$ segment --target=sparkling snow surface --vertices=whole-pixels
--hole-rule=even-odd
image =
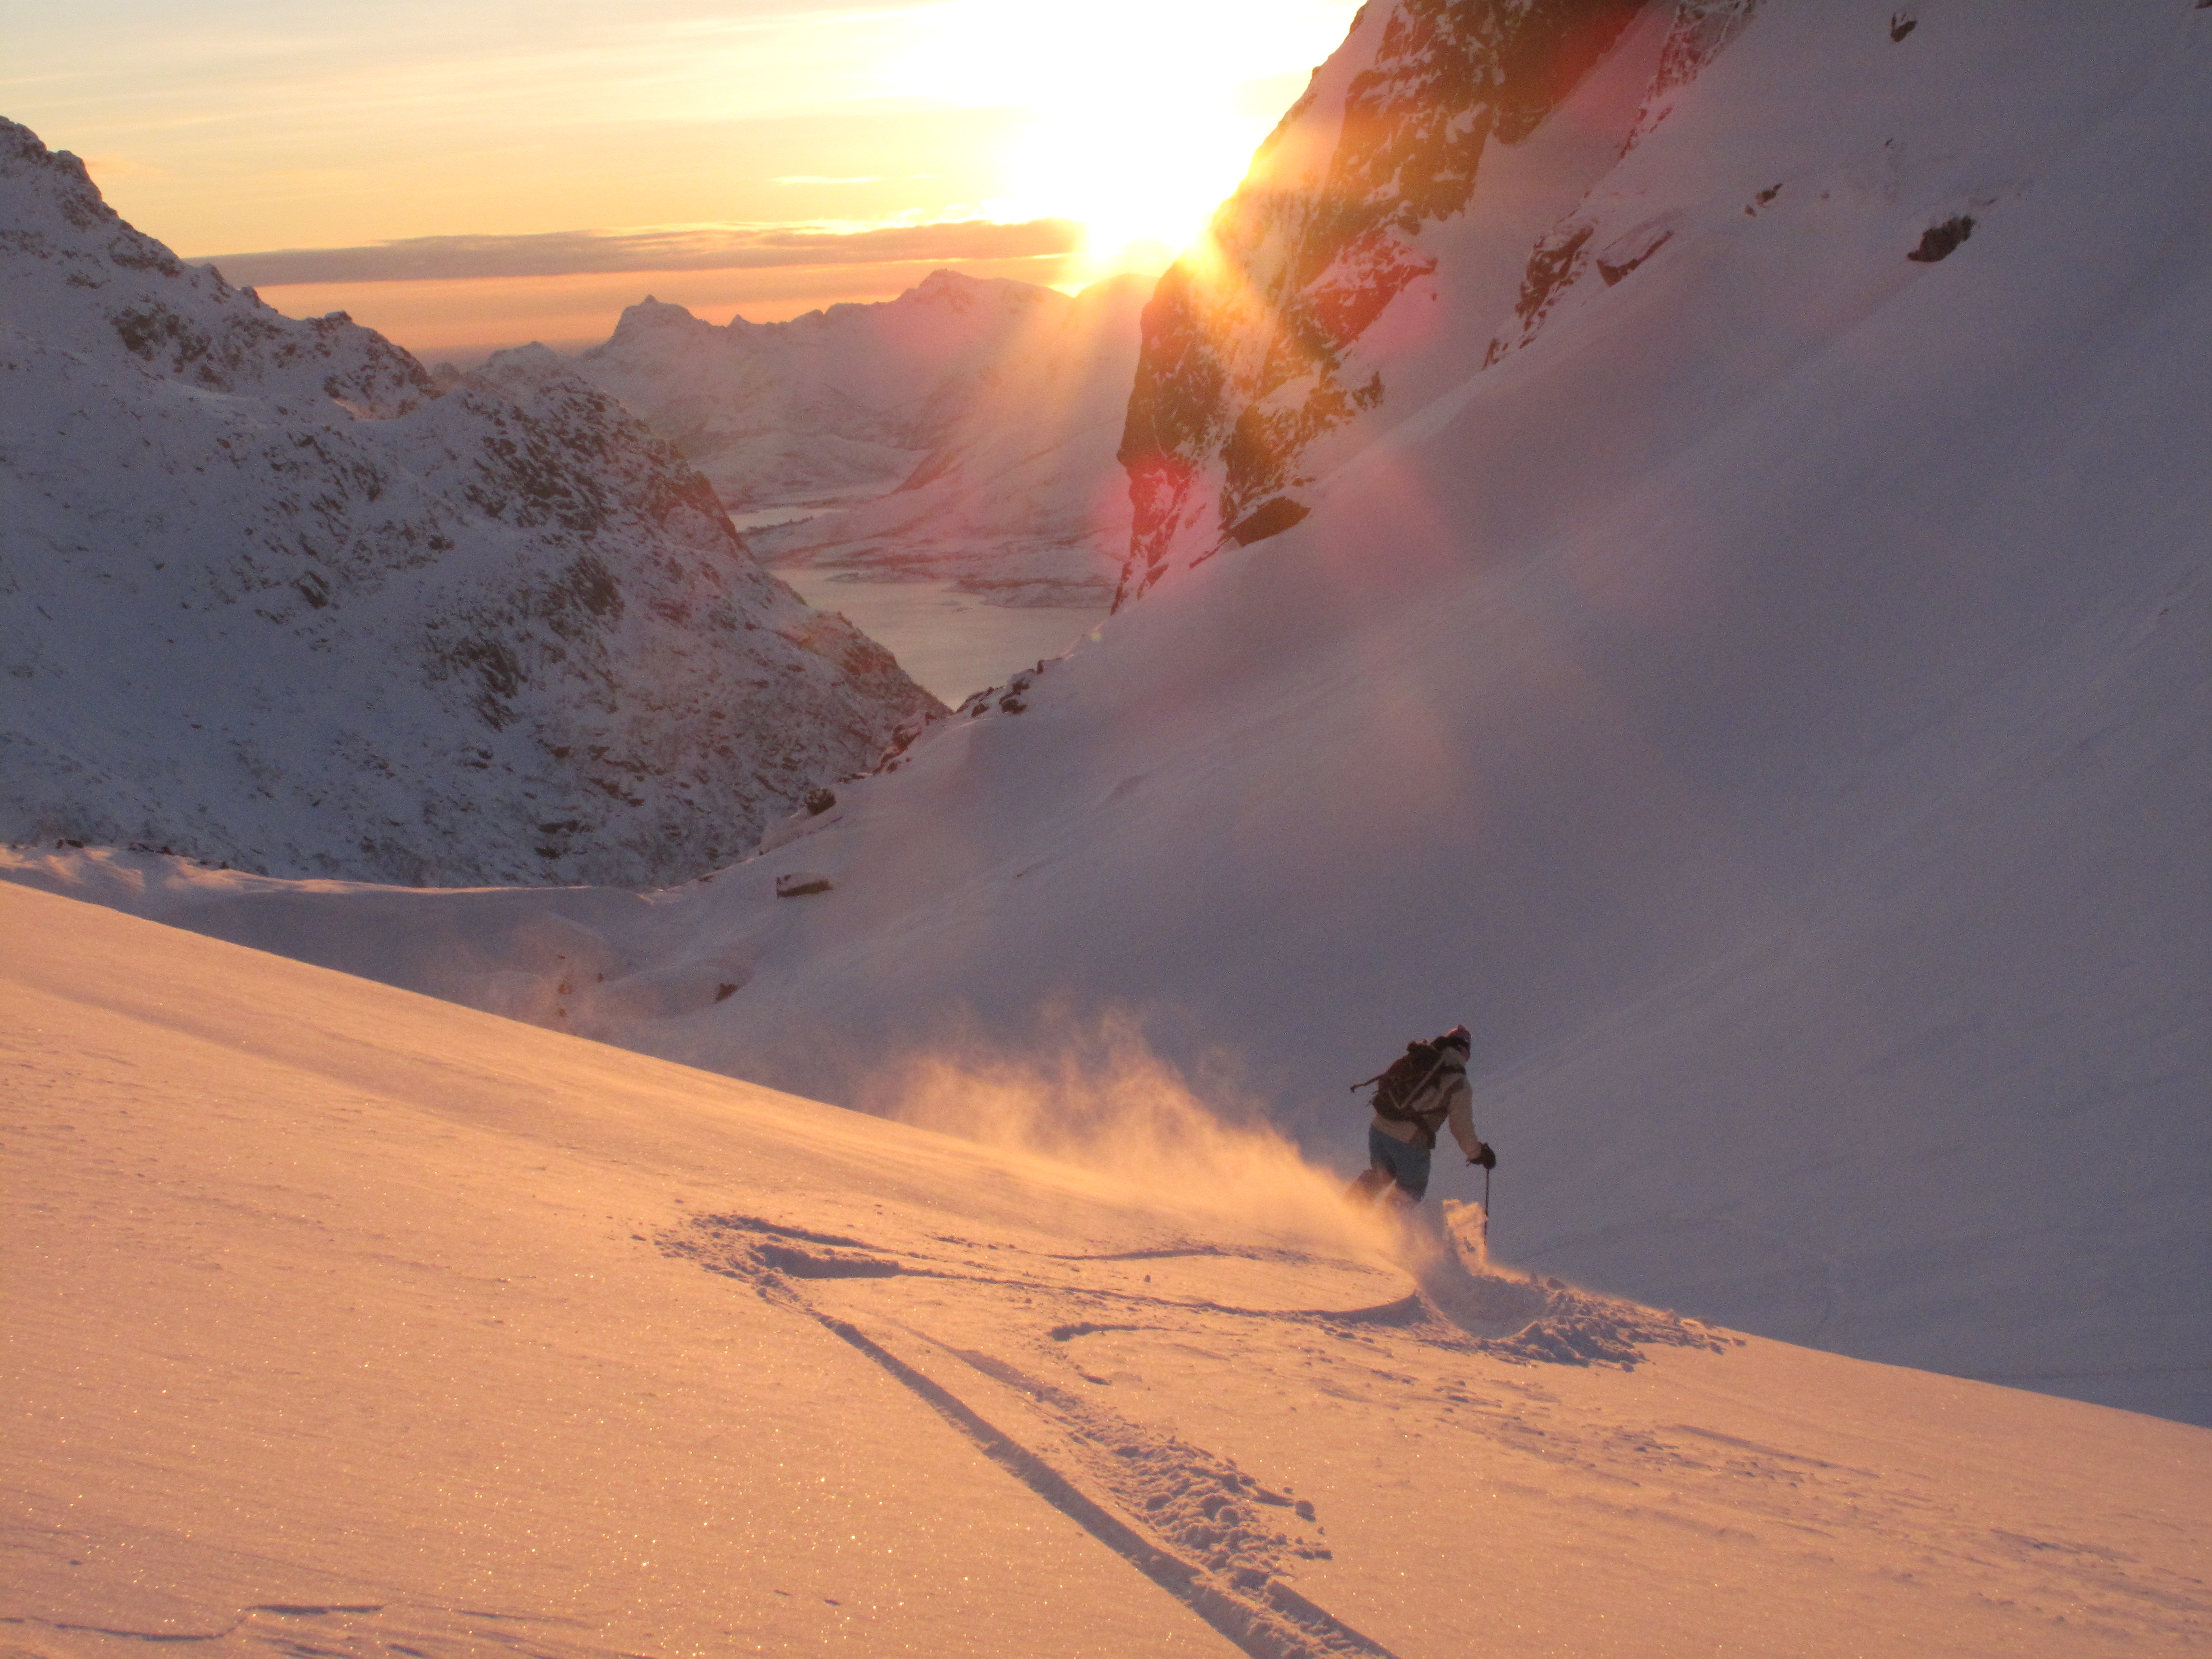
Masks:
[[[120,1659],[161,1643],[217,1655],[599,1656],[610,1654],[1618,1656],[2046,1655],[2193,1650],[2211,1636],[2212,1433],[2149,1418],[1788,1347],[1442,1259],[1410,1277],[1396,1247],[1264,1138],[1216,1139],[1206,1170],[1091,1172],[788,1097],[21,888],[0,888],[0,1044],[9,1180],[6,1620],[16,1654]],[[1236,1184],[1266,1195],[1266,1225],[1200,1200]]]

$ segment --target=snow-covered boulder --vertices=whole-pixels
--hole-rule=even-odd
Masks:
[[[422,884],[670,882],[738,854],[811,788],[872,766],[901,722],[933,706],[883,650],[839,618],[812,611],[750,556],[703,479],[605,394],[550,363],[495,365],[441,393],[413,358],[340,315],[295,322],[132,229],[105,205],[78,162],[11,123],[0,134],[0,651],[9,690],[0,717],[0,837],[159,845],[273,873]]]

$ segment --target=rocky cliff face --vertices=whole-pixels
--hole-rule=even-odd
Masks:
[[[1314,446],[1390,399],[1401,338],[1376,349],[1369,336],[1388,309],[1438,268],[1432,228],[1467,210],[1488,153],[1523,142],[1637,26],[1665,14],[1665,35],[1628,143],[1664,116],[1672,97],[1749,18],[1756,0],[1397,0],[1371,6],[1261,150],[1245,183],[1218,213],[1202,246],[1166,272],[1143,317],[1143,344],[1121,451],[1134,505],[1133,542],[1118,599],[1133,599],[1171,570],[1286,530],[1310,511]],[[1587,260],[1585,226],[1531,251],[1525,325]]]
[[[741,853],[811,787],[872,765],[900,725],[934,708],[884,652],[839,619],[814,613],[752,560],[703,479],[604,393],[573,376],[488,371],[441,392],[413,358],[340,315],[295,322],[132,229],[104,204],[79,163],[11,123],[0,127],[0,657],[9,690],[0,730],[0,837],[161,845],[276,873],[428,884],[673,881]]]

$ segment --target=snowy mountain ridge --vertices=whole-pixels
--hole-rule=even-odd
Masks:
[[[628,308],[610,340],[568,359],[539,349],[497,355],[493,364],[575,374],[623,403],[710,478],[726,507],[763,526],[750,539],[764,561],[848,571],[860,580],[945,576],[997,604],[1103,604],[1126,546],[1130,509],[1115,452],[1134,364],[1143,279],[1115,278],[1074,296],[1007,279],[982,280],[942,270],[891,302],[838,305],[787,322],[708,324],[682,307],[650,300]],[[781,528],[767,521],[779,507],[793,521]]]
[[[0,836],[165,846],[276,873],[456,884],[526,881],[670,882],[740,854],[811,788],[872,765],[899,726],[934,707],[883,651],[839,619],[812,611],[750,558],[704,482],[605,395],[570,374],[489,368],[441,393],[414,359],[340,315],[294,322],[129,228],[104,204],[79,163],[15,125],[0,130],[1,462],[8,507],[0,531],[0,651],[11,685],[0,741]]]
[[[957,587],[1000,604],[1102,605],[1110,599],[1129,538],[1132,509],[1127,478],[1116,459],[1138,349],[1138,313],[1152,286],[1149,278],[1127,276],[1096,283],[1076,295],[1053,322],[1005,354],[970,404],[940,429],[933,447],[890,493],[781,528],[765,527],[752,538],[762,556],[784,568],[802,564],[879,580],[905,574],[951,576]]]
[[[720,327],[653,298],[627,308],[611,338],[571,359],[574,371],[623,402],[693,461],[733,511],[834,497],[840,492],[886,489],[897,483],[981,392],[1000,356],[1069,302],[1054,291],[1006,279],[979,280],[942,270],[896,300],[880,304],[840,304],[784,322],[754,324],[739,316]]]

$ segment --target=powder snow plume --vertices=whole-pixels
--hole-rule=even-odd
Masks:
[[[1266,1116],[1263,1103],[1241,1087],[1236,1061],[1224,1053],[1206,1057],[1194,1077],[1153,1051],[1138,1014],[1116,1009],[1087,1019],[1060,1007],[1041,1016],[1037,1040],[1018,1053],[972,1036],[917,1053],[878,1073],[863,1089],[862,1109],[973,1140],[1018,1149],[1112,1178],[1152,1196],[1219,1215],[1364,1249],[1390,1249],[1395,1231],[1386,1218],[1346,1203],[1341,1177],[1310,1164]]]

